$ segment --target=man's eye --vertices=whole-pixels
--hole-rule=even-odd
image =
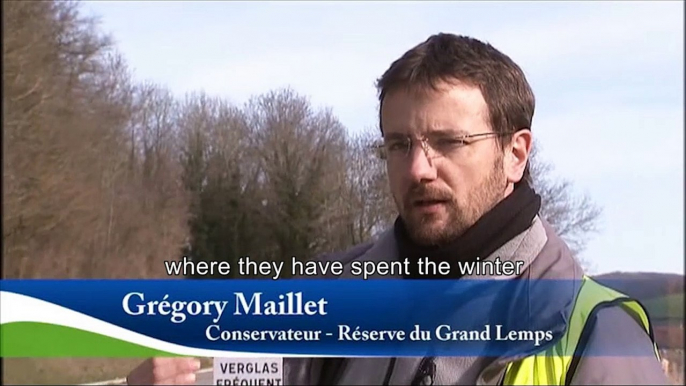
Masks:
[[[407,143],[400,141],[396,142],[392,142],[388,143],[387,148],[388,146],[388,150],[393,151],[402,151],[407,149]]]
[[[442,138],[436,140],[436,144],[440,147],[449,147],[462,146],[466,145],[466,141],[464,139],[460,138]]]

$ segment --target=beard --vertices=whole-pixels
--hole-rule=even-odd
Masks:
[[[444,245],[456,239],[477,222],[479,218],[493,208],[503,197],[506,186],[506,181],[502,167],[502,157],[498,158],[486,177],[481,180],[478,186],[470,191],[462,202],[457,199],[452,191],[448,189],[424,184],[416,184],[409,189],[403,199],[400,214],[410,237],[418,245],[433,246]],[[441,202],[442,209],[437,213],[426,213],[419,210],[416,205],[418,200]]]

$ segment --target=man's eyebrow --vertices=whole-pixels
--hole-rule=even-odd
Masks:
[[[407,134],[397,133],[388,133],[384,135],[384,139],[397,140],[405,139],[409,137],[408,136]]]
[[[440,129],[431,129],[421,134],[428,136],[446,137],[465,136],[470,134],[466,131],[459,129],[442,128]],[[384,135],[384,139],[391,140],[402,139],[406,139],[411,135],[407,134],[394,132],[392,133],[388,133]]]
[[[460,129],[456,129],[442,128],[443,129],[439,129],[431,130],[425,134],[429,135],[445,137],[454,136],[465,136],[470,134],[466,131]]]

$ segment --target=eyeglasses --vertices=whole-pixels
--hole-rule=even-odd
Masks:
[[[459,149],[474,143],[478,138],[499,137],[513,134],[512,132],[502,133],[491,132],[464,135],[448,134],[443,133],[417,138],[427,158],[432,159],[440,157],[448,157],[452,155]],[[380,158],[389,161],[407,159],[411,153],[415,143],[411,136],[393,136],[388,138],[384,138],[382,143],[375,145]]]

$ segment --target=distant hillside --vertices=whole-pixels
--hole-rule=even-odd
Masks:
[[[597,281],[637,299],[647,308],[652,320],[656,325],[673,326],[679,326],[683,324],[684,318],[684,275],[674,274],[635,272],[628,273],[624,272],[614,272],[593,277]]]
[[[651,318],[657,322],[679,321],[684,319],[684,293],[678,294],[671,294],[650,299],[642,303],[649,311],[651,315]]]
[[[684,275],[640,272],[614,272],[593,277],[595,280],[607,286],[615,289],[637,299],[647,308],[653,325],[655,337],[658,346],[664,349],[684,349],[684,330],[683,326],[684,316]]]
[[[640,272],[614,272],[595,276],[594,279],[599,282],[635,298],[642,302],[647,301],[651,299],[673,294],[684,294],[684,275],[675,274]]]

